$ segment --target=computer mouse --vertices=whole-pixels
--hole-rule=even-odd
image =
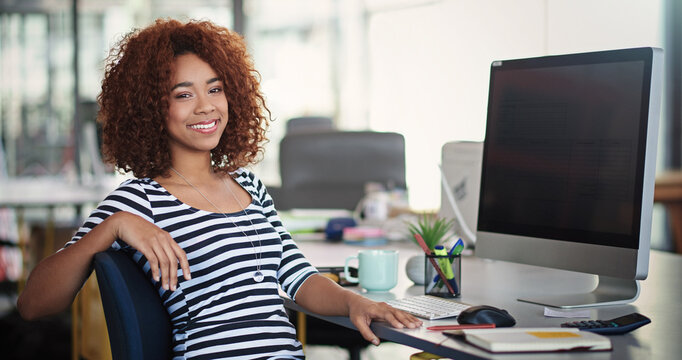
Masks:
[[[457,320],[460,324],[485,324],[492,323],[496,325],[496,327],[510,327],[516,324],[515,320],[506,310],[487,305],[479,305],[477,306],[472,306],[464,310],[458,315]]]

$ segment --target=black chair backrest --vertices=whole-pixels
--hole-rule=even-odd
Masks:
[[[354,209],[365,194],[365,185],[369,182],[379,183],[389,188],[405,189],[405,139],[401,134],[389,132],[359,131],[326,131],[322,132],[298,133],[286,135],[280,143],[279,162],[282,185],[280,190],[281,196],[277,199],[276,206],[281,209],[301,208]]]
[[[401,134],[389,132],[355,131],[329,131],[325,132],[298,133],[286,135],[280,143],[280,155],[281,195],[276,204],[280,209],[301,208],[336,208],[353,210],[365,194],[365,185],[370,182],[380,183],[387,187],[406,189],[405,162],[405,141]]]
[[[113,359],[140,360],[170,359],[172,350],[172,338],[170,318],[155,288],[142,271],[127,254],[122,251],[106,250],[95,255],[94,265],[103,305],[110,341]]]
[[[335,129],[332,117],[318,116],[305,116],[303,117],[298,117],[289,119],[286,124],[286,133],[288,134],[308,132],[334,131]]]

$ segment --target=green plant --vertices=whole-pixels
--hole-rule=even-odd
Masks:
[[[416,244],[418,244],[413,234],[417,234],[421,235],[428,247],[432,250],[434,250],[435,246],[444,243],[450,236],[449,232],[452,228],[455,220],[442,218],[431,215],[425,214],[421,216],[416,224],[412,223],[408,223],[407,226],[411,234],[410,239]]]

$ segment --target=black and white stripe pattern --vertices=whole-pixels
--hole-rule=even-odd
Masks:
[[[186,252],[190,265],[192,280],[186,281],[178,269],[178,287],[176,291],[166,291],[151,278],[150,266],[140,252],[131,251],[133,259],[142,267],[156,287],[171,317],[173,325],[175,359],[302,359],[302,347],[295,337],[295,330],[288,320],[278,292],[279,285],[293,299],[302,283],[316,271],[302,255],[281,222],[263,184],[249,171],[241,168],[236,174],[238,183],[252,195],[252,201],[244,212],[219,214],[193,208],[181,202],[152,179],[135,179],[126,181],[106,198],[89,217],[66,247],[79,239],[110,215],[118,211],[126,211],[140,216],[167,231]],[[256,254],[261,251],[261,270],[266,279],[259,284],[252,279],[258,263]],[[120,240],[111,246],[118,249],[132,249]]]

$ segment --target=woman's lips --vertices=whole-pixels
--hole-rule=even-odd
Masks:
[[[217,129],[218,120],[214,118],[214,120],[207,121],[189,125],[187,127],[193,130],[204,133],[211,133]]]

